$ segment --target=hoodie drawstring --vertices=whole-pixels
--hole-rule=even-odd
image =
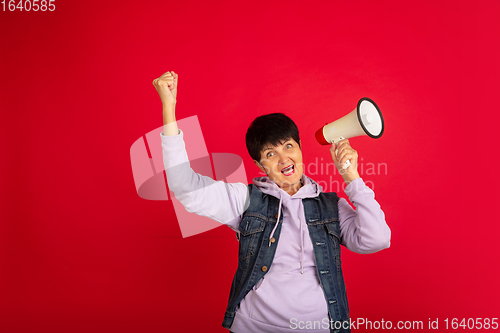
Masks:
[[[301,220],[301,218],[299,218],[300,224],[300,233],[301,245],[300,243],[301,249],[300,262],[301,274],[303,274],[304,270],[303,271],[304,251],[304,241],[303,228],[303,224]],[[269,245],[268,246],[270,247],[272,243],[271,239],[272,239],[279,222],[281,214],[282,202],[282,194],[283,193],[279,192],[280,196],[278,209],[277,220],[277,221],[270,235],[269,241]]]
[[[278,225],[280,219],[282,203],[282,196],[281,192],[278,192],[280,195],[279,205],[278,210],[277,221],[274,228],[273,229],[270,235],[269,244],[269,248],[271,245],[271,240],[273,237],[275,231]]]
[[[304,253],[304,240],[303,229],[303,224],[300,217],[299,216],[300,225],[300,229],[301,247],[301,257],[300,261],[301,273],[302,275],[304,271],[303,269]]]

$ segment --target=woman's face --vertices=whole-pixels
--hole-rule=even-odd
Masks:
[[[254,163],[264,172],[268,175],[269,179],[277,184],[281,188],[292,196],[301,186],[300,180],[303,174],[302,152],[299,144],[293,139],[288,139],[283,144],[279,143],[276,147],[270,144],[265,145],[261,153],[261,158],[260,163],[254,160]]]

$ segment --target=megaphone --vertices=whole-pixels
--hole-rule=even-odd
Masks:
[[[358,136],[367,135],[372,138],[380,138],[384,131],[384,121],[380,110],[373,100],[365,97],[359,100],[355,109],[345,116],[333,122],[328,123],[317,131],[315,135],[318,142],[323,145],[327,145],[338,142],[343,139],[347,139]],[[343,168],[345,169],[351,164],[347,161]]]

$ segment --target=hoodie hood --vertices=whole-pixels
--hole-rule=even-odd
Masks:
[[[310,178],[303,174],[301,178],[302,187],[292,196],[291,196],[283,190],[277,186],[277,184],[270,180],[268,176],[254,178],[253,181],[254,185],[258,187],[262,192],[275,197],[279,199],[278,215],[277,220],[279,222],[281,214],[283,198],[288,199],[285,201],[307,198],[317,197],[322,191],[322,187]],[[300,222],[301,220],[300,226],[301,242],[300,246],[301,250],[300,261],[301,272],[303,275],[304,247],[304,241],[303,226],[305,223],[304,216],[299,216]],[[274,233],[279,223],[276,223],[270,235],[269,242],[269,247],[273,242]],[[299,204],[303,213],[303,208],[302,199]]]

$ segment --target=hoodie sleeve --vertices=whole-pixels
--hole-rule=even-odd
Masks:
[[[346,187],[345,192],[356,208],[355,211],[345,199],[341,198],[338,203],[339,210],[341,237],[341,243],[354,252],[364,254],[373,253],[390,247],[391,231],[385,220],[385,215],[375,198],[374,192],[368,187],[367,187],[362,179],[358,178],[353,181]]]
[[[174,193],[176,198],[181,202],[187,211],[210,218],[227,225],[237,232],[241,217],[247,206],[248,190],[247,186],[242,183],[227,183],[220,181],[216,181],[209,177],[198,174],[193,171],[190,165],[183,138],[183,132],[179,129],[178,135],[172,136],[166,136],[161,132],[163,159],[165,169],[169,188]]]

